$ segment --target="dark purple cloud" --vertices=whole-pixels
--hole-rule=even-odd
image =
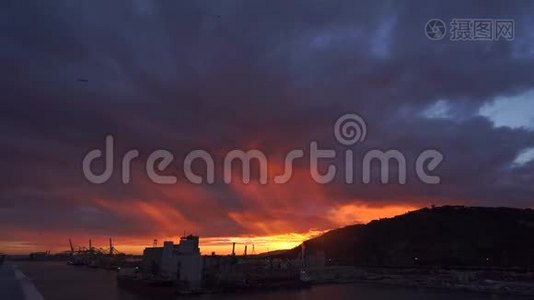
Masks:
[[[149,235],[168,225],[164,219],[147,226],[141,214],[127,209],[129,200],[139,204],[139,209],[171,209],[182,222],[204,235],[266,234],[254,226],[247,226],[245,220],[280,222],[279,230],[301,231],[335,226],[322,214],[332,207],[356,202],[381,206],[406,204],[418,206],[461,202],[476,205],[532,207],[534,203],[534,163],[513,164],[521,151],[534,147],[534,126],[495,126],[491,117],[480,115],[481,108],[498,100],[516,99],[534,89],[534,37],[530,33],[534,20],[532,2],[509,1],[498,4],[482,1],[458,2],[418,1],[403,4],[389,1],[313,1],[293,2],[279,1],[193,2],[124,1],[119,3],[64,1],[33,3],[9,0],[2,9],[1,125],[0,225],[32,232],[40,230]],[[129,185],[119,184],[120,173],[102,186],[91,185],[82,177],[81,160],[89,150],[103,146],[106,133],[115,135],[118,154],[133,148],[140,149],[142,161],[153,149],[170,149],[177,156],[176,170],[181,169],[181,159],[192,149],[202,148],[211,151],[219,162],[228,149],[254,147],[283,160],[279,154],[294,148],[306,148],[310,140],[319,140],[322,146],[343,149],[333,139],[332,128],[337,116],[353,111],[366,118],[369,138],[355,153],[371,148],[403,150],[412,164],[417,154],[428,148],[439,149],[446,157],[437,172],[442,178],[442,185],[426,186],[414,179],[412,169],[408,185],[348,185],[338,182],[318,188],[301,177],[282,192],[271,186],[258,187],[255,193],[218,182],[211,186],[190,186],[182,181],[176,191],[164,193],[165,188],[149,184],[141,163],[136,163],[133,182]],[[424,34],[424,25],[430,18],[490,18],[515,20],[516,39],[512,42],[473,42],[429,41]],[[515,110],[534,112],[531,101]],[[317,192],[310,196],[304,187]],[[208,219],[217,226],[205,226]]]

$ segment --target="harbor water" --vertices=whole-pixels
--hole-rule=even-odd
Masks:
[[[72,299],[96,299],[100,300],[129,299],[136,300],[155,299],[149,295],[141,295],[118,288],[116,280],[116,272],[112,271],[82,267],[69,266],[62,262],[40,262],[18,261],[11,263],[17,266],[35,285],[45,299],[53,300]],[[401,300],[415,300],[419,299],[432,300],[446,300],[453,299],[457,300],[478,299],[498,300],[503,299],[526,299],[521,297],[517,297],[430,289],[421,289],[375,284],[350,283],[352,284],[343,284],[321,285],[305,289],[293,290],[251,292],[239,294],[209,294],[194,296],[187,296],[193,299],[253,299],[257,300],[266,299],[287,300],[291,299],[308,300],[331,299],[388,300],[392,299]],[[158,295],[157,299],[184,299],[186,296],[164,296]]]

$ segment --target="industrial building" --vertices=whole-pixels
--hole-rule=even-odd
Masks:
[[[203,260],[200,253],[198,236],[189,235],[180,238],[179,244],[175,244],[171,241],[165,241],[162,247],[156,247],[146,248],[143,253],[143,259],[141,265],[141,272],[145,274],[150,274],[166,280],[172,280],[182,285],[184,289],[193,291],[201,289],[202,280]]]

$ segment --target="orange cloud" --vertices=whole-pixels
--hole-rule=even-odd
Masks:
[[[357,201],[349,204],[338,205],[330,209],[327,214],[327,218],[333,223],[339,226],[343,226],[358,223],[367,223],[373,220],[392,217],[403,214],[416,209],[421,208],[416,206],[408,204],[396,204],[381,206],[371,206],[361,201]]]

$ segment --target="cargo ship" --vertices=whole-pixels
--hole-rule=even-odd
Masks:
[[[285,260],[246,254],[239,256],[235,255],[235,243],[233,246],[231,255],[219,256],[214,254],[206,256],[200,255],[199,242],[199,237],[190,235],[179,238],[180,242],[176,245],[171,241],[164,242],[163,247],[153,247],[145,248],[140,265],[135,268],[122,268],[117,275],[118,286],[145,293],[162,294],[187,294],[210,293],[237,292],[272,289],[292,289],[309,287],[311,281],[308,275],[303,269],[301,260]]]

